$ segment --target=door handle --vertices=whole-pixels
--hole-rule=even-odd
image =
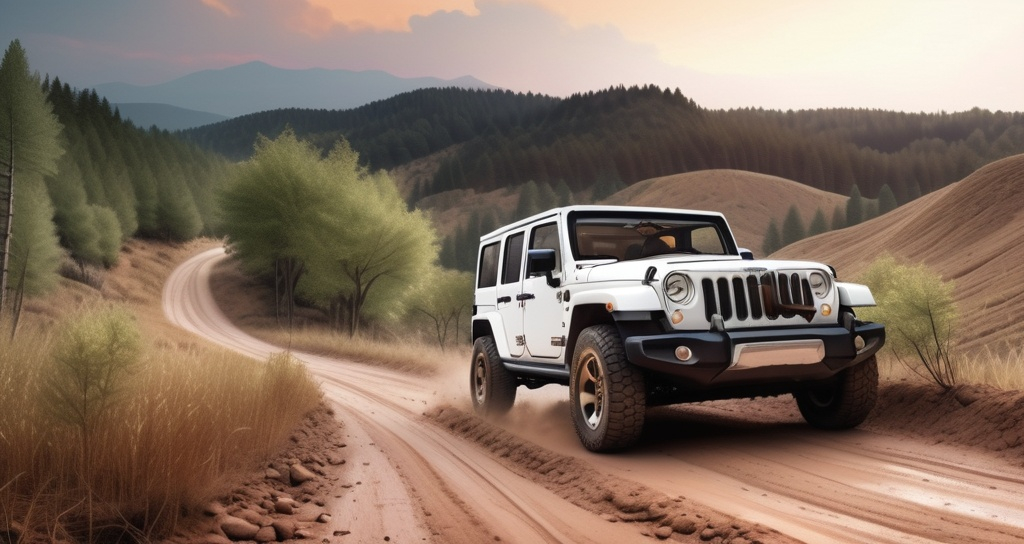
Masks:
[[[510,303],[511,301],[511,296],[503,296],[497,298],[497,302],[498,304],[505,303]]]
[[[534,294],[530,293],[523,293],[517,295],[516,298],[517,301],[524,301],[536,298]]]

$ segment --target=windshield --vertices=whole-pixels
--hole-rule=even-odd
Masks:
[[[619,217],[596,217],[582,214],[573,221],[573,250],[576,260],[601,259],[614,259],[620,261],[633,260],[668,254],[703,255],[732,255],[731,240],[722,234],[726,228],[724,221],[717,217],[694,216],[682,214],[678,216],[658,215],[645,216],[637,214]]]

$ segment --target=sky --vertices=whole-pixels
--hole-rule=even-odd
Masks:
[[[804,109],[838,107],[866,108],[917,112],[960,111],[978,107],[991,110],[1024,111],[1024,2],[1015,0],[603,0],[0,0],[0,47],[17,38],[27,51],[31,68],[82,89],[113,81],[152,86],[199,70],[218,69],[257,60],[282,68],[317,68],[385,71],[398,76],[454,78],[468,75],[509,90],[562,96],[620,85],[651,84],[676,89],[706,108]]]

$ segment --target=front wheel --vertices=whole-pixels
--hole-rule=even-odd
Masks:
[[[494,340],[491,336],[484,336],[477,339],[474,343],[470,380],[471,395],[474,411],[481,415],[501,415],[507,413],[511,408],[515,400],[517,383],[515,377],[505,368],[500,359]]]
[[[572,420],[579,439],[588,450],[599,452],[623,449],[635,443],[641,434],[645,418],[646,402],[646,388],[642,371],[627,360],[618,331],[611,325],[598,325],[584,330],[579,336],[573,358],[570,381],[570,403]]]
[[[837,380],[824,385],[809,387],[793,393],[800,411],[805,420],[812,426],[824,429],[846,429],[855,427],[864,421],[874,406],[877,398],[878,372],[876,358],[873,356],[863,362],[840,373]]]

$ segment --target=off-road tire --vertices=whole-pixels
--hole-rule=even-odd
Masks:
[[[570,382],[570,407],[572,420],[577,434],[582,444],[590,451],[605,452],[627,448],[637,441],[643,429],[646,407],[646,386],[642,370],[634,366],[627,360],[620,337],[616,329],[610,325],[598,325],[583,330],[578,338],[572,362]]]
[[[847,429],[855,427],[864,421],[876,403],[878,383],[877,359],[873,356],[863,362],[840,373],[837,380],[824,385],[808,388],[793,393],[802,416],[812,426],[824,429]]]
[[[513,405],[515,400],[517,384],[515,377],[505,369],[500,359],[493,337],[489,336],[484,336],[477,339],[474,343],[470,376],[471,397],[474,409],[477,414],[491,416],[506,414]]]

